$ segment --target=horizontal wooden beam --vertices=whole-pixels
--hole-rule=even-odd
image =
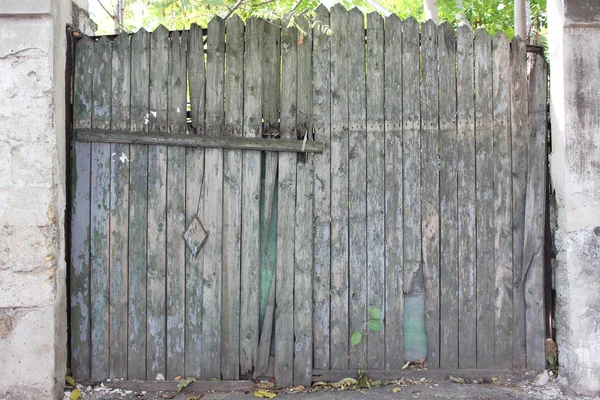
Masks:
[[[373,380],[396,380],[403,377],[407,379],[417,380],[422,378],[447,380],[450,375],[457,378],[470,379],[491,379],[492,377],[506,379],[529,379],[535,377],[535,373],[512,370],[490,369],[459,369],[395,370],[387,370],[367,369],[365,373]],[[358,374],[357,370],[313,370],[312,381],[335,382],[348,377],[357,378]]]
[[[138,392],[141,391],[176,391],[179,381],[149,381],[127,380],[111,380],[109,381],[103,381],[105,387],[116,389],[130,390]],[[256,387],[252,381],[203,381],[199,380],[188,384],[185,388],[185,392],[204,392],[213,391],[218,392],[241,391],[252,390]],[[77,382],[85,386],[90,385],[98,385],[97,381],[87,380],[82,380]]]
[[[323,153],[323,143],[310,140],[305,141],[286,139],[254,138],[227,136],[210,136],[175,133],[141,132],[137,132],[118,130],[84,129],[77,129],[75,133],[78,141],[87,142],[160,145],[230,149],[284,152],[313,153]]]

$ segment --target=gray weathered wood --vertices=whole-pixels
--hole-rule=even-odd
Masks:
[[[511,42],[510,59],[510,84],[511,118],[512,194],[512,241],[513,263],[513,297],[514,317],[513,340],[513,367],[521,370],[526,368],[526,354],[525,302],[523,288],[523,255],[525,220],[525,200],[527,171],[528,125],[527,61],[526,44],[523,40],[516,38]]]
[[[349,102],[348,95],[348,58],[349,54],[348,41],[348,12],[339,2],[331,10],[330,18],[333,35],[331,41],[331,201],[331,300],[330,358],[332,369],[348,369],[349,334],[348,317],[349,313],[348,298],[348,186],[348,132],[349,126],[348,106]]]
[[[475,186],[475,152],[473,82],[473,33],[467,26],[461,26],[457,32],[457,94],[458,136],[457,140],[458,158],[457,168],[458,184],[458,241],[459,315],[458,319],[459,345],[459,368],[476,368],[476,362],[476,333],[476,301],[476,285]]]
[[[201,283],[203,274],[203,258],[201,252],[195,256],[186,246],[186,286],[185,290],[186,300],[185,327],[185,375],[201,378],[202,325],[202,307],[203,287]],[[205,131],[205,87],[206,83],[202,28],[194,24],[189,28],[187,61],[192,125],[197,135],[203,135]],[[187,227],[195,216],[203,217],[204,205],[202,196],[204,171],[204,148],[187,148],[186,153],[186,193],[186,225]],[[189,137],[197,137],[195,134]]]
[[[448,23],[443,23],[438,29],[438,82],[439,104],[438,109],[439,121],[440,177],[439,175],[440,189],[440,287],[440,340],[439,344],[440,368],[458,368],[458,362],[459,354],[458,350],[459,334],[458,330],[459,310],[458,240],[457,159],[456,92],[456,70],[455,33]]]
[[[109,233],[110,177],[111,163],[110,144],[93,143],[91,151],[91,163],[92,167],[91,176],[91,272],[91,375],[92,379],[106,379],[109,375],[109,350],[110,346],[109,333],[109,280]],[[107,38],[103,37],[94,45],[93,88],[92,128],[110,128],[111,64],[111,56],[112,44]]]
[[[110,365],[110,378],[126,378],[128,374],[127,350],[128,342],[128,230],[129,192],[129,168],[130,162],[129,145],[123,144],[111,144],[110,219]],[[131,52],[129,35],[122,33],[113,41],[112,64],[111,129],[130,129],[130,72]]]
[[[222,374],[222,379],[239,379],[240,306],[239,294],[240,280],[241,212],[242,158],[242,150],[225,150],[224,154],[223,215],[223,281],[222,350],[221,354]],[[242,136],[243,102],[244,40],[244,25],[239,16],[235,15],[226,20],[226,31],[227,47],[226,58],[225,117],[226,131],[233,136]]]
[[[495,367],[508,368],[512,366],[513,334],[513,289],[512,218],[512,187],[511,144],[510,99],[510,77],[509,48],[510,44],[505,34],[499,33],[494,36],[492,46],[493,68],[493,119],[494,137],[493,141],[494,169],[494,245],[495,294],[494,298],[495,314]]]
[[[535,55],[530,63],[529,102],[529,118],[530,134],[528,144],[528,164],[525,215],[525,224],[523,258],[523,288],[526,310],[526,324],[527,368],[533,370],[542,370],[545,366],[545,356],[544,343],[546,335],[544,317],[544,242],[546,191],[547,150],[546,146],[547,130],[547,65],[542,55]]]
[[[206,149],[205,154],[204,187],[204,200],[206,205],[202,222],[210,234],[201,252],[204,257],[203,290],[203,313],[202,334],[203,340],[201,365],[203,378],[221,378],[221,330],[222,240],[223,172],[223,149]],[[214,134],[218,127],[223,126],[224,118],[225,23],[220,17],[214,17],[208,25],[207,53],[206,118],[207,135]]]
[[[253,377],[256,378],[263,376],[267,373],[271,350],[275,303],[276,274],[273,274],[272,276],[270,289],[264,316],[259,343],[257,360],[255,366]]]
[[[167,374],[165,378],[172,379],[185,373],[184,355],[185,351],[185,290],[186,284],[185,257],[186,245],[182,237],[186,229],[185,211],[186,155],[184,147],[167,147],[167,209],[166,232],[167,236],[166,255],[167,306],[166,310],[167,326]],[[186,61],[187,39],[186,33],[172,32],[170,41],[168,93],[168,120],[169,132],[176,132],[184,130],[186,125],[186,98],[187,78]]]
[[[260,228],[259,224],[260,206],[261,152],[244,150],[243,154],[242,189],[242,230],[241,253],[240,328],[240,375],[250,375],[257,360],[257,354],[259,338],[260,250]],[[262,21],[251,17],[246,24],[246,36],[244,90],[244,126],[243,131],[244,137],[259,137],[262,124],[261,119],[261,103],[263,97],[261,83],[261,51]]]
[[[313,102],[312,115],[315,139],[323,143],[323,153],[314,156],[314,227],[315,231],[314,248],[313,317],[313,364],[315,368],[329,369],[330,350],[329,335],[330,323],[330,225],[331,207],[330,203],[331,193],[330,161],[331,157],[330,142],[331,133],[330,122],[330,53],[331,37],[323,32],[318,26],[313,29],[313,53],[312,57],[313,71],[312,98]],[[329,25],[329,10],[322,4],[316,9],[317,17],[324,25]]]
[[[385,168],[384,93],[385,83],[384,54],[384,20],[378,13],[372,12],[367,15],[367,61],[368,69],[366,85],[367,112],[366,175],[367,190],[366,201],[367,225],[366,229],[367,269],[367,307],[374,307],[384,313],[385,297],[385,247],[384,224],[385,194],[384,172]],[[385,365],[385,330],[378,332],[371,331],[367,338],[367,354],[366,363],[369,368],[382,369]]]
[[[427,337],[427,364],[429,368],[439,368],[440,335],[439,328],[440,312],[439,308],[440,300],[440,225],[439,142],[439,127],[438,100],[439,95],[438,82],[438,30],[436,24],[430,20],[422,25],[421,46],[422,66],[421,95],[421,202],[422,226],[421,230],[422,242],[423,270],[425,294],[425,325]]]
[[[477,282],[477,368],[488,368],[494,366],[494,300],[495,296],[494,245],[494,181],[492,107],[492,85],[491,87],[493,65],[491,51],[491,37],[484,29],[479,29],[475,32],[474,47],[474,62],[476,141],[476,198]]]
[[[148,229],[147,274],[147,379],[154,379],[158,373],[167,376],[166,323],[166,238],[167,146],[149,146],[148,153]],[[150,65],[150,111],[148,129],[167,132],[168,126],[167,106],[169,43],[168,32],[164,26],[161,26],[151,34]]]
[[[91,358],[90,314],[90,197],[91,147],[89,143],[73,142],[74,149],[72,163],[72,204],[71,227],[70,304],[71,322],[70,327],[71,339],[71,374],[76,379],[89,379]],[[77,45],[75,49],[75,72],[73,102],[73,127],[78,128],[91,127],[92,93],[92,67],[94,63],[93,44],[91,39],[84,37]]]
[[[385,301],[385,369],[400,369],[404,363],[404,308],[403,275],[404,234],[403,173],[403,154],[402,113],[403,107],[401,94],[403,89],[402,78],[402,23],[396,15],[390,15],[385,22],[385,58],[384,62],[385,78],[385,137],[384,148],[385,156],[384,187],[385,193],[384,226],[385,248],[385,299],[394,298],[394,301]]]

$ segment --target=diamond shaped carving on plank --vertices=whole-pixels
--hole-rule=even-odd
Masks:
[[[205,243],[209,235],[209,233],[205,228],[197,216],[194,216],[188,227],[184,233],[183,238],[185,241],[188,248],[195,258]]]

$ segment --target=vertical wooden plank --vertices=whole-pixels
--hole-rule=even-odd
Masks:
[[[384,20],[378,13],[372,12],[367,15],[367,66],[368,70],[366,83],[367,115],[366,127],[367,131],[366,173],[367,191],[366,201],[367,223],[366,232],[367,264],[367,307],[376,307],[381,313],[385,318],[385,243],[384,228],[385,190],[384,172],[385,168],[384,93],[385,82],[384,53]],[[370,369],[385,369],[385,330],[378,332],[370,332],[367,338],[367,354],[366,363]]]
[[[526,325],[527,369],[540,370],[545,367],[544,341],[546,336],[544,318],[544,230],[545,222],[547,150],[546,146],[547,134],[547,65],[542,55],[535,55],[530,65],[529,100],[529,117],[530,133],[528,147],[528,163],[525,216],[525,225],[523,259],[523,287],[526,310]]]
[[[512,190],[512,231],[513,239],[512,243],[513,261],[513,297],[514,317],[513,340],[513,368],[522,370],[526,368],[526,349],[525,306],[522,283],[523,271],[523,255],[525,220],[525,203],[527,168],[528,129],[527,78],[527,64],[526,42],[516,37],[512,42],[510,53],[510,78],[511,122]]]
[[[510,80],[506,78],[510,76],[509,41],[505,34],[499,33],[494,36],[492,44],[493,66],[493,119],[494,137],[493,141],[494,169],[494,232],[495,310],[495,367],[508,368],[512,366],[513,332],[513,265],[512,242],[512,189],[510,103]]]
[[[110,378],[127,378],[127,338],[128,326],[127,321],[128,299],[128,223],[129,201],[129,145],[123,144],[111,144],[110,237]],[[128,130],[130,126],[130,48],[129,35],[122,33],[113,41],[112,68],[111,129],[119,129]]]
[[[186,246],[183,237],[186,228],[185,213],[185,189],[186,159],[185,148],[176,146],[167,147],[167,205],[166,230],[167,238],[166,253],[167,307],[166,311],[167,325],[167,379],[171,379],[184,374],[185,370],[184,356],[185,312],[185,288],[186,284],[185,259],[185,252]],[[175,31],[171,33],[168,72],[168,121],[169,132],[186,132],[187,77],[186,63],[187,37],[185,31],[181,35]]]
[[[185,375],[201,378],[202,333],[203,261],[202,251],[195,256],[186,245],[186,280],[185,297],[186,301],[185,310]],[[194,128],[195,134],[205,134],[205,88],[206,82],[203,38],[202,27],[192,23],[189,34],[187,60],[192,127]],[[186,197],[186,226],[190,225],[194,217],[203,218],[204,204],[202,194],[204,174],[204,149],[198,148],[187,148],[186,153],[185,193]]]
[[[403,159],[403,119],[402,42],[402,23],[396,15],[390,15],[385,22],[385,58],[384,62],[385,78],[385,140],[384,144],[385,160],[384,182],[385,188],[384,232],[385,244],[385,312],[385,369],[400,369],[404,362],[404,280],[403,269],[404,248]]]
[[[459,310],[458,239],[457,160],[456,85],[455,32],[448,23],[443,23],[438,29],[438,63],[439,67],[438,78],[439,101],[438,112],[439,116],[440,182],[440,280],[440,338],[439,351],[441,368],[458,369],[458,336]]]
[[[91,200],[91,313],[91,375],[92,379],[106,379],[109,375],[109,317],[109,248],[110,171],[111,167],[110,144],[102,143],[92,143]],[[93,89],[92,128],[105,129],[110,128],[111,75],[111,60],[112,44],[106,37],[102,37],[94,46]]]
[[[339,3],[332,7],[330,16],[331,26],[333,33],[331,44],[331,195],[331,327],[330,336],[331,346],[330,351],[331,369],[348,369],[349,334],[348,317],[349,313],[348,300],[348,189],[348,131],[349,127],[348,114],[348,65],[349,55],[347,26],[348,22],[348,11]]]
[[[458,119],[458,138],[457,142],[458,154],[457,172],[458,180],[458,258],[459,272],[459,324],[458,328],[459,336],[459,368],[476,368],[476,245],[475,226],[476,222],[475,207],[475,152],[473,82],[473,33],[467,26],[458,27],[457,38],[457,97]]]
[[[313,368],[318,369],[329,369],[330,347],[329,337],[330,327],[330,232],[331,206],[330,202],[331,194],[330,164],[331,156],[330,99],[331,95],[330,60],[331,38],[317,26],[313,30],[313,53],[312,114],[315,139],[324,143],[324,152],[314,156],[314,249],[313,318]],[[324,25],[329,25],[329,12],[325,6],[321,4],[316,10],[317,19]]]
[[[147,269],[147,379],[155,379],[158,373],[166,376],[167,361],[166,338],[166,244],[167,150],[166,146],[149,146],[148,151],[148,228]],[[154,131],[167,132],[168,128],[167,121],[168,68],[169,52],[169,34],[165,26],[159,26],[151,35],[150,64],[150,102],[149,129]]]
[[[222,212],[223,190],[223,149],[205,149],[204,197],[205,205],[203,221],[208,232],[209,236],[202,251],[204,256],[203,293],[203,314],[202,335],[203,339],[201,367],[204,378],[221,378],[221,349],[220,336],[221,321],[222,249]],[[207,56],[207,78],[206,119],[207,135],[221,134],[224,121],[224,101],[225,23],[220,17],[214,17],[208,25]]]
[[[74,148],[72,164],[72,191],[73,195],[72,206],[71,235],[70,292],[71,331],[71,374],[77,379],[89,379],[91,358],[90,323],[90,204],[91,143],[73,141]],[[85,36],[77,45],[75,49],[75,70],[73,104],[73,128],[91,128],[93,66],[94,64],[93,41]]]
[[[240,304],[239,292],[240,288],[241,207],[242,163],[242,150],[225,150],[224,154],[223,215],[223,286],[222,345],[221,358],[223,379],[239,380]],[[244,25],[239,16],[235,15],[226,20],[226,47],[225,116],[226,134],[234,136],[242,136],[243,110],[244,39]]]
[[[491,368],[494,363],[494,300],[495,296],[494,283],[495,279],[494,262],[494,180],[492,115],[492,70],[491,39],[489,34],[483,29],[479,29],[475,32],[474,47],[475,87],[476,155],[476,199],[477,281],[477,368]]]
[[[438,50],[437,46],[438,32],[437,25],[431,19],[422,25],[421,45],[422,65],[421,96],[421,126],[422,130],[421,143],[421,194],[423,271],[425,292],[425,325],[427,337],[427,364],[429,368],[439,368],[439,360],[440,336],[439,327],[440,313],[439,309],[440,295],[440,278],[439,274],[440,262],[440,232],[439,209],[440,205],[439,166],[439,143],[438,100],[439,96],[438,83]]]
[[[242,157],[242,229],[241,252],[240,338],[240,375],[250,375],[257,360],[257,354],[259,335],[260,256],[260,228],[259,224],[260,206],[261,153],[254,151],[244,151]],[[243,119],[244,127],[243,133],[245,137],[259,137],[262,124],[261,117],[262,90],[261,81],[261,56],[262,22],[254,17],[247,21],[246,28],[246,35],[244,89],[244,115]]]

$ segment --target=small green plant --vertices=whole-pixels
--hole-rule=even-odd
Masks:
[[[358,345],[363,339],[363,337],[368,335],[368,331],[375,331],[373,332],[381,331],[383,328],[382,318],[381,311],[376,307],[369,307],[368,310],[369,318],[363,331],[357,331],[352,334],[351,339],[351,343],[352,347]]]

